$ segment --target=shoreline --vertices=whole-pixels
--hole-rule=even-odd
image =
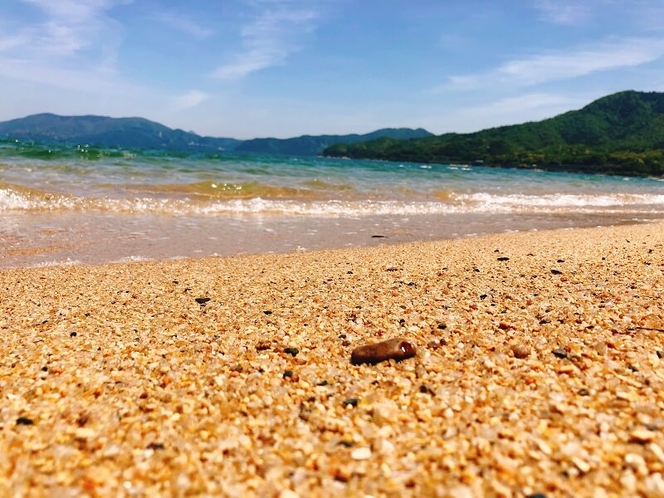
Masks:
[[[664,222],[646,224],[502,234],[428,242],[291,253],[67,267],[11,268],[0,270],[0,330],[4,331],[0,389],[6,402],[0,410],[0,488],[3,494],[147,494],[196,494],[244,496],[519,496],[541,493],[550,496],[656,495],[664,493],[664,373],[664,313],[661,295],[664,288]],[[370,365],[351,365],[351,353],[357,346],[401,336],[417,347],[416,357]]]
[[[382,216],[339,218],[334,217],[284,216],[193,217],[189,216],[174,217],[155,215],[121,215],[109,213],[74,213],[5,215],[0,224],[0,268],[92,265],[138,261],[161,261],[209,257],[226,257],[245,254],[285,253],[437,241],[506,233],[660,222],[663,213],[598,212],[554,213],[525,212],[521,213],[471,213],[440,215]]]

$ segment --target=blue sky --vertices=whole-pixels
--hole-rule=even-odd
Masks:
[[[139,116],[204,135],[240,138],[297,136],[304,134],[366,133],[382,127],[423,127],[435,133],[469,132],[495,126],[541,119],[582,107],[596,98],[622,90],[664,91],[664,1],[653,0],[187,0],[1,0],[0,7],[0,121],[46,111],[67,115]]]

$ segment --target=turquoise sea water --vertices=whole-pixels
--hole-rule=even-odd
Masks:
[[[0,266],[24,266],[40,264],[92,263],[137,259],[150,259],[353,246],[467,236],[481,233],[616,224],[664,218],[664,180],[584,175],[460,165],[431,165],[309,157],[241,155],[166,154],[162,152],[95,148],[84,145],[49,145],[6,141],[0,143]]]

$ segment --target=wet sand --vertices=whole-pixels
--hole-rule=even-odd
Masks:
[[[6,496],[321,496],[638,496],[664,495],[664,223],[642,225],[486,236],[468,239],[342,250],[92,266],[0,270],[0,494]],[[355,347],[400,336],[416,347],[417,355],[406,360],[354,365],[350,360]]]

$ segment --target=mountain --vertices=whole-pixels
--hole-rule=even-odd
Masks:
[[[386,128],[362,135],[355,134],[347,135],[330,135],[312,136],[308,135],[287,139],[263,138],[248,140],[238,145],[237,152],[270,153],[298,155],[319,155],[329,146],[339,143],[352,144],[384,137],[395,139],[405,139],[429,137],[434,135],[424,129]]]
[[[363,135],[340,135],[306,136],[288,139],[263,138],[243,141],[230,138],[203,137],[191,132],[169,128],[161,124],[142,118],[114,118],[98,116],[62,116],[44,113],[4,122],[0,122],[0,137],[16,139],[42,141],[59,141],[108,147],[118,147],[163,150],[212,152],[227,151],[300,155],[318,155],[328,146],[341,142],[352,143],[384,137],[399,139],[433,136],[424,129],[384,129]]]
[[[234,148],[241,141],[229,138],[202,137],[194,133],[169,128],[161,124],[142,118],[114,118],[98,116],[62,116],[46,113],[0,122],[0,136],[25,140],[46,141],[60,141],[101,146],[151,149],[216,151]]]
[[[430,163],[466,163],[554,170],[645,176],[664,176],[664,93],[625,91],[596,100],[580,110],[572,111],[541,121],[494,128],[467,134],[451,133],[419,139],[401,140],[382,138],[357,144],[336,144],[326,149],[323,155]]]

